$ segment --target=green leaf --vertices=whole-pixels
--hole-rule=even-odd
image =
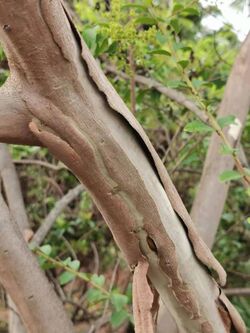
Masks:
[[[117,312],[118,311],[122,310],[122,309],[128,302],[128,297],[125,295],[120,294],[116,293],[112,293],[111,296],[111,302],[115,308]]]
[[[221,144],[221,150],[220,150],[223,155],[231,155],[238,150],[233,148],[232,148],[224,144]]]
[[[72,258],[68,257],[66,259],[62,261],[64,265],[68,266],[71,261],[71,259]]]
[[[64,285],[72,281],[75,277],[75,275],[73,273],[69,272],[63,272],[59,277],[59,281],[60,285]]]
[[[155,50],[149,51],[149,54],[157,54],[162,55],[171,56],[171,53],[168,51],[161,49],[157,49]]]
[[[186,15],[199,16],[200,16],[200,11],[196,8],[192,7],[188,7],[184,9],[182,13],[182,14]]]
[[[90,50],[94,53],[96,48],[96,40],[98,27],[93,27],[95,28],[88,28],[84,30],[83,29],[82,36]]]
[[[188,60],[181,60],[177,62],[179,63],[178,64],[184,69],[188,66],[189,62]]]
[[[230,125],[235,123],[235,121],[236,117],[233,115],[227,115],[229,116],[222,117],[217,120],[217,121],[221,128],[223,128]]]
[[[193,78],[192,81],[193,86],[197,89],[198,89],[203,85],[203,81],[199,79]]]
[[[128,4],[121,6],[122,11],[124,9],[131,9],[129,8],[139,9],[143,11],[148,11],[148,8],[147,7],[143,5],[136,4],[130,3],[132,4]]]
[[[192,133],[195,132],[211,132],[212,130],[213,129],[209,126],[198,120],[195,120],[189,123],[185,126],[184,131]]]
[[[187,46],[180,42],[176,43],[177,42],[173,43],[173,47],[175,51],[181,50],[184,51],[192,51],[192,48],[189,46]]]
[[[176,3],[173,8],[172,12],[173,14],[183,9],[185,7],[181,4],[179,3]]]
[[[97,289],[90,288],[87,292],[87,299],[89,303],[96,303],[101,301],[107,298],[107,296],[103,294],[101,290]]]
[[[103,275],[99,275],[99,277],[97,274],[93,274],[91,278],[91,281],[97,285],[99,286],[103,286],[105,282],[105,277]]]
[[[168,82],[166,83],[169,88],[174,88],[172,89],[180,88],[184,88],[186,87],[186,83],[184,81],[176,80],[168,80],[170,81],[166,81]]]
[[[52,247],[49,245],[44,245],[38,248],[42,251],[40,252],[42,252],[48,256],[50,255],[52,251]]]
[[[161,32],[157,31],[156,36],[157,41],[158,41],[162,44],[163,44],[167,41],[167,37],[163,34]]]
[[[106,38],[102,36],[97,39],[97,45],[95,51],[95,55],[96,57],[102,54],[106,51],[107,51],[109,47],[108,38]],[[99,36],[101,35],[96,35]]]
[[[80,265],[80,261],[78,260],[74,260],[72,261],[67,265],[70,267],[70,268],[76,271],[79,269]]]
[[[224,172],[220,174],[219,178],[221,182],[225,182],[233,180],[237,180],[241,178],[242,178],[242,176],[238,171],[232,170],[228,170],[224,171]]]
[[[115,53],[117,49],[118,45],[118,42],[114,41],[116,42],[111,43],[111,45],[109,47],[107,51],[107,53],[111,55]]]
[[[151,17],[145,16],[144,16],[137,18],[135,21],[136,23],[148,25],[157,25],[158,21],[157,23],[157,20]]]
[[[127,311],[123,310],[120,311],[114,312],[113,312],[110,319],[111,324],[113,328],[118,328],[125,320],[129,318],[129,315]]]
[[[172,19],[170,22],[171,27],[173,28],[176,33],[180,33],[179,32],[181,28],[179,24],[179,21],[176,19]]]

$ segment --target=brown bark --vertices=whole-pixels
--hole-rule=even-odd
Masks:
[[[0,22],[2,26],[1,38],[10,64],[11,74],[9,84],[14,85],[26,107],[26,125],[37,139],[74,172],[89,191],[111,230],[117,243],[123,252],[132,270],[146,258],[149,265],[147,276],[169,308],[179,326],[187,332],[228,332],[233,325],[238,332],[245,332],[244,323],[223,298],[228,310],[221,315],[222,302],[218,286],[204,267],[208,267],[216,272],[221,283],[225,283],[225,272],[211,254],[194,229],[190,218],[165,169],[143,130],[109,83],[97,65],[86,46],[81,40],[74,27],[59,1],[29,1],[0,0]],[[1,140],[8,140],[8,135],[0,133]],[[22,135],[21,140],[30,143],[26,136]]]
[[[221,216],[226,200],[229,187],[229,183],[221,183],[218,176],[224,171],[233,169],[234,163],[231,155],[224,155],[220,153],[221,140],[215,132],[211,138],[199,186],[191,211],[191,215],[199,230],[202,237],[209,247],[212,247]],[[242,46],[226,85],[225,92],[218,113],[218,118],[224,117],[229,115],[233,115],[237,118],[238,126],[230,126],[225,132],[230,143],[235,147],[238,145],[242,131],[250,106],[250,96],[249,92],[250,84],[250,32]]]

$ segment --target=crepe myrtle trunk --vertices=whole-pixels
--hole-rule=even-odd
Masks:
[[[147,272],[148,281],[155,288],[175,319],[178,326],[186,332],[229,332],[233,329],[238,332],[245,332],[244,324],[236,311],[225,297],[210,273],[213,272],[220,284],[225,284],[225,272],[197,234],[190,218],[164,167],[145,133],[108,81],[83,42],[60,1],[0,0],[0,12],[1,38],[8,60],[11,74],[0,93],[0,141],[46,146],[53,154],[70,168],[89,191],[107,223],[118,245],[124,254],[129,265],[136,273],[137,291],[140,274]],[[141,308],[137,298],[135,309]],[[140,327],[136,327],[137,332],[142,332]]]

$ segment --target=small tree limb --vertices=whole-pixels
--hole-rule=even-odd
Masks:
[[[33,237],[31,241],[31,245],[32,247],[36,247],[40,246],[50,230],[55,222],[57,218],[68,205],[68,204],[76,198],[83,190],[84,189],[82,184],[79,184],[74,188],[68,191],[66,195],[63,196],[60,200],[56,202],[55,206],[50,212],[36,232]]]
[[[55,323],[57,328],[58,332],[68,333],[73,332],[72,324],[65,314],[63,307],[45,276],[40,269],[36,260],[28,248],[23,237],[14,222],[12,221],[8,208],[0,193],[0,227],[1,231],[0,236],[0,282],[16,304],[19,312],[23,319],[28,332],[47,333],[55,333]]]

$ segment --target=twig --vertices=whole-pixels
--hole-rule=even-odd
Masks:
[[[64,169],[68,169],[64,164],[60,163],[57,165],[52,164],[44,161],[39,160],[27,159],[23,159],[21,160],[13,160],[14,164],[30,164],[37,165],[52,169],[52,170],[57,171]]]
[[[84,273],[76,271],[65,264],[61,261],[55,259],[47,255],[38,248],[37,248],[33,250],[36,254],[42,257],[57,267],[63,268],[66,271],[73,274],[74,276],[79,278],[89,283],[95,288],[99,290],[105,295],[109,298],[110,292],[105,289],[88,278]]]
[[[250,296],[250,288],[228,288],[224,290],[225,294],[228,296],[246,296],[246,297]]]
[[[94,262],[95,264],[94,273],[98,274],[99,273],[99,269],[100,263],[99,256],[96,246],[94,242],[90,242],[92,243],[90,244],[94,254]]]
[[[103,313],[100,319],[99,319],[94,331],[98,330],[100,328],[104,325],[105,321],[106,315],[108,308],[110,300],[109,298],[108,298],[105,303],[103,311]],[[114,285],[117,272],[118,268],[120,264],[120,259],[119,257],[116,261],[116,263],[113,271],[109,288],[109,293],[111,292]]]
[[[31,245],[32,247],[36,247],[40,246],[43,241],[55,222],[57,218],[72,200],[73,201],[84,189],[81,183],[74,188],[68,191],[68,193],[59,200],[55,205],[55,206],[48,215],[45,219],[44,221],[36,232],[31,241]]]
[[[129,49],[129,56],[130,72],[130,96],[131,110],[134,115],[136,112],[136,96],[135,91],[136,87],[135,80],[135,70],[134,55],[134,51],[132,45]]]

